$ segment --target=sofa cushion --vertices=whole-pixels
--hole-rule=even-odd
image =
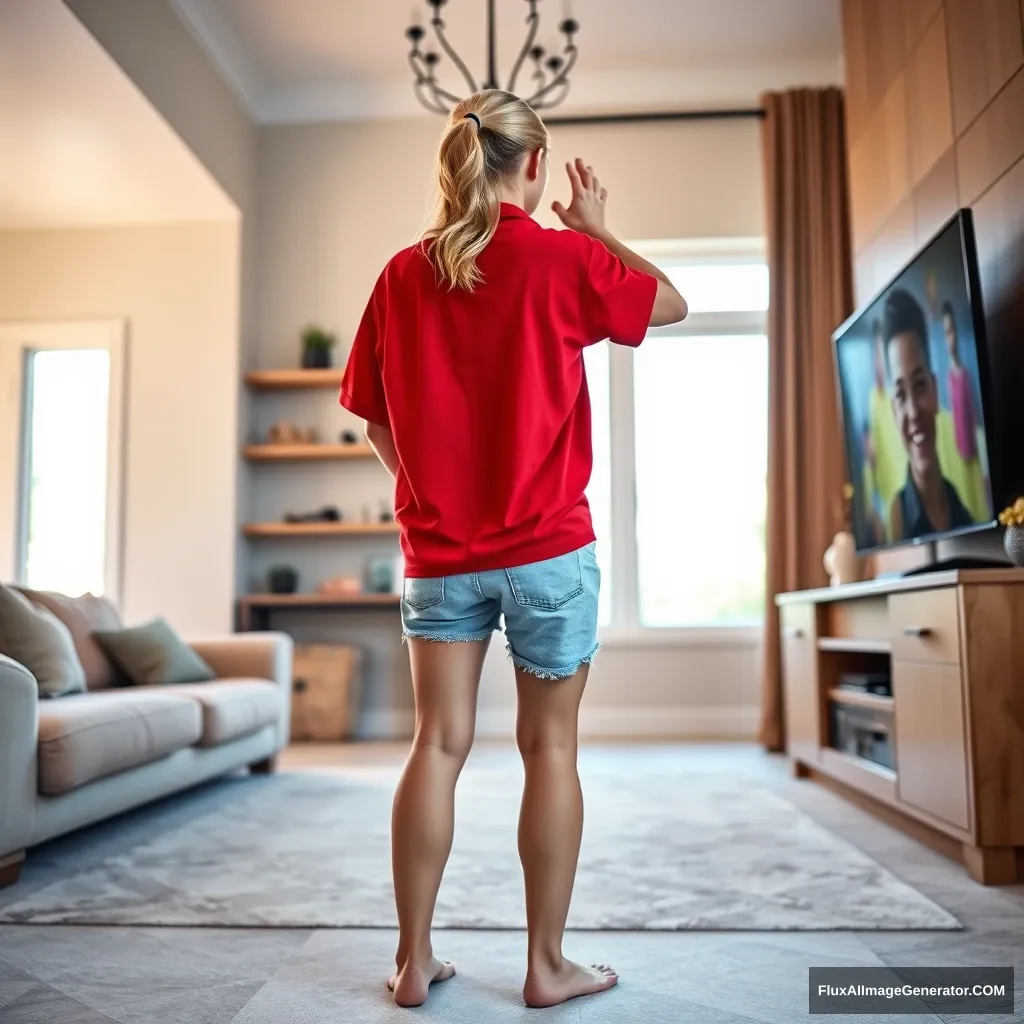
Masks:
[[[202,717],[199,706],[193,699],[167,691],[127,689],[69,696],[57,701],[41,702],[39,706],[39,791],[51,795],[60,794],[97,779],[152,762],[197,742],[202,734]]]
[[[225,679],[207,683],[183,684],[174,687],[173,693],[194,699],[202,709],[203,724],[200,745],[206,747],[216,746],[244,736],[279,721],[285,696],[280,686],[263,680],[249,679]]]
[[[215,672],[201,657],[189,648],[164,619],[158,618],[144,625],[113,631],[96,631],[93,636],[111,659],[133,684],[143,686],[204,682],[217,678]]]
[[[25,587],[16,588],[34,604],[44,607],[60,620],[70,631],[78,657],[84,669],[86,686],[89,690],[106,689],[117,683],[117,671],[114,665],[92,635],[95,630],[117,630],[123,627],[117,609],[107,598],[89,593],[76,597],[69,597],[55,592],[31,590]]]
[[[71,634],[65,625],[47,609],[36,606],[15,589],[0,585],[0,653],[20,663],[32,673],[36,680],[40,696],[51,697],[80,692],[85,689],[85,673],[76,653]]]

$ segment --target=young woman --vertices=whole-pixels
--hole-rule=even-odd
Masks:
[[[455,967],[434,956],[430,931],[434,905],[453,838],[455,785],[473,741],[478,686],[487,645],[502,618],[518,687],[517,740],[526,771],[518,843],[525,879],[529,953],[523,999],[531,1006],[547,1006],[612,987],[618,979],[610,967],[584,968],[562,957],[562,939],[578,860],[583,810],[577,767],[577,715],[590,663],[595,655],[599,578],[590,513],[584,493],[592,468],[590,405],[582,359],[583,348],[605,339],[636,346],[650,327],[683,320],[687,305],[663,273],[618,242],[604,227],[606,191],[581,160],[567,166],[573,196],[568,206],[553,204],[567,231],[544,230],[532,219],[547,185],[548,134],[536,112],[515,96],[495,89],[475,95],[452,110],[437,159],[438,208],[435,223],[422,242],[394,256],[377,281],[352,347],[341,391],[341,404],[366,421],[366,436],[395,481],[395,505],[406,569],[401,617],[410,653],[416,712],[415,739],[393,805],[392,862],[399,927],[396,973],[389,982],[398,1005],[422,1004],[430,984],[452,977]]]

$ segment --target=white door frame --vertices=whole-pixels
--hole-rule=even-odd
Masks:
[[[122,320],[53,323],[17,322],[0,323],[0,580],[17,580],[24,568],[21,564],[27,495],[23,494],[22,479],[28,439],[24,421],[24,388],[26,372],[26,356],[31,352],[49,350],[107,349],[110,359],[107,465],[107,487],[105,561],[106,594],[116,603],[121,603],[123,578],[123,491],[125,420],[126,323]]]

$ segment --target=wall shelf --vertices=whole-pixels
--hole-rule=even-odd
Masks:
[[[334,611],[338,612],[353,611],[370,611],[378,609],[398,609],[401,599],[397,594],[360,593],[352,594],[342,593],[330,594],[313,592],[309,593],[277,594],[265,593],[244,595],[238,602],[238,628],[243,632],[254,630],[267,630],[271,628],[271,614],[276,611]]]
[[[327,369],[287,369],[251,371],[245,375],[245,382],[250,388],[260,391],[330,388],[340,387],[344,372],[340,367]]]
[[[251,539],[363,536],[396,535],[399,529],[394,522],[380,523],[342,522],[289,523],[285,522],[255,523],[247,524],[243,527],[243,534]]]
[[[250,461],[265,462],[310,461],[355,459],[364,459],[374,457],[373,449],[367,444],[339,444],[314,443],[310,444],[257,444],[249,445],[244,448],[244,457]]]

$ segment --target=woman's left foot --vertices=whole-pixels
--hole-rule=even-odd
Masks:
[[[388,979],[388,987],[393,993],[396,1004],[405,1007],[413,1007],[421,1005],[425,1002],[431,984],[448,980],[456,973],[454,964],[440,960],[436,957],[431,957],[425,964],[409,962]]]

